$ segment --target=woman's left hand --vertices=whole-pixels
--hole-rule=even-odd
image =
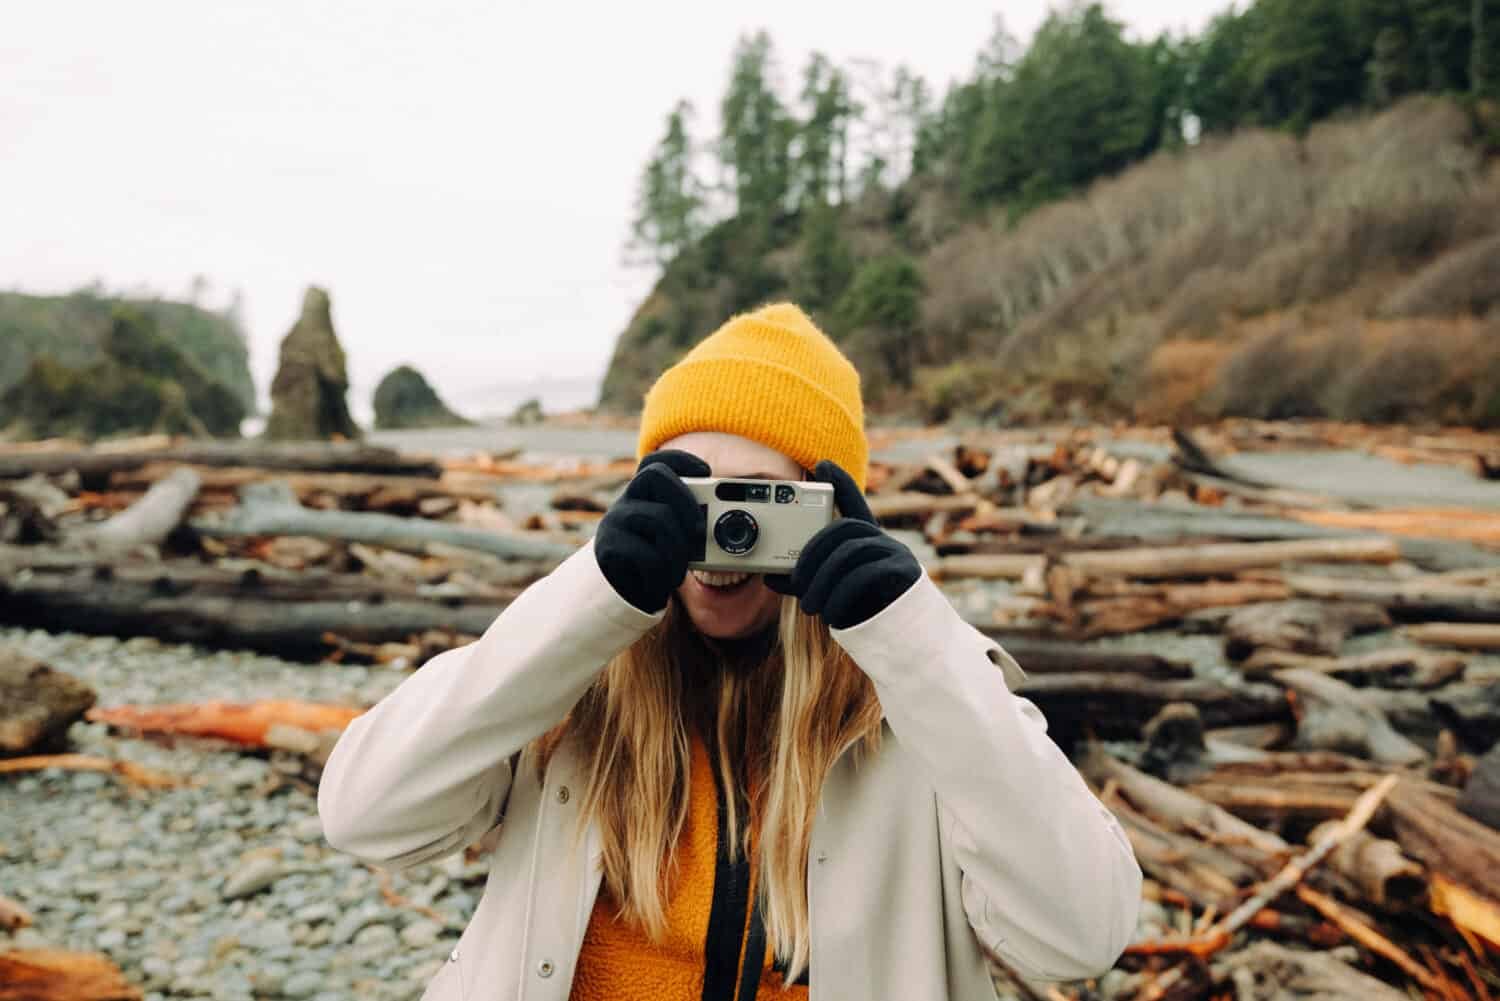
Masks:
[[[805,547],[790,575],[766,575],[765,582],[772,590],[797,597],[804,613],[821,616],[832,629],[848,629],[871,619],[909,589],[924,573],[916,558],[906,546],[881,530],[858,486],[849,474],[832,461],[822,460],[813,471],[813,480],[833,485],[835,504],[841,516],[815,534]]]

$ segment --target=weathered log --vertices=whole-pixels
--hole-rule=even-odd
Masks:
[[[1283,669],[1300,668],[1325,674],[1359,687],[1433,689],[1461,678],[1467,664],[1463,657],[1413,648],[1378,650],[1363,654],[1344,657],[1323,657],[1261,647],[1237,666],[1248,677],[1266,676]]]
[[[431,458],[403,455],[389,448],[353,442],[271,442],[254,440],[238,442],[202,442],[161,449],[124,452],[113,452],[96,449],[0,454],[0,478],[14,478],[36,473],[54,474],[75,471],[88,483],[100,484],[112,473],[136,469],[154,461],[209,466],[249,466],[267,469],[385,474],[438,477],[443,470]]]
[[[1361,689],[1365,701],[1381,710],[1397,730],[1409,736],[1424,740],[1435,740],[1444,729],[1450,730],[1466,746],[1482,752],[1492,746],[1500,736],[1500,685],[1479,681],[1450,684],[1439,689],[1424,692],[1371,688]]]
[[[1204,583],[1157,586],[1139,593],[1103,598],[1088,598],[1073,604],[1074,628],[1085,638],[1129,634],[1176,621],[1195,612],[1212,608],[1224,608],[1275,601],[1287,597],[1286,588],[1275,581],[1209,581]],[[1085,593],[1092,593],[1095,589],[1091,584],[1085,586]]]
[[[1391,725],[1384,712],[1359,690],[1327,675],[1303,669],[1288,669],[1276,672],[1275,679],[1296,693],[1298,712],[1296,746],[1308,749],[1346,751],[1367,756],[1384,763],[1396,765],[1414,765],[1427,759],[1426,752],[1396,731]]]
[[[1500,624],[1429,623],[1404,627],[1402,631],[1405,636],[1417,642],[1431,645],[1481,651],[1500,651]]]
[[[1412,904],[1419,900],[1426,892],[1425,874],[1421,866],[1403,854],[1399,844],[1363,831],[1349,838],[1330,855],[1327,864],[1329,868],[1350,880],[1366,899],[1381,907]],[[1336,821],[1327,821],[1313,829],[1309,839],[1316,841]]]
[[[930,576],[939,581],[967,579],[994,580],[1019,580],[1029,572],[1039,572],[1046,564],[1043,556],[996,554],[960,554],[940,557],[929,568]]]
[[[140,499],[124,511],[97,525],[92,525],[69,533],[68,541],[103,549],[122,549],[148,545],[160,545],[181,522],[199,489],[200,481],[193,469],[179,467],[150,487]]]
[[[505,602],[450,606],[436,600],[386,599],[377,593],[372,600],[311,594],[315,579],[300,589],[278,580],[276,591],[301,595],[297,600],[268,600],[255,594],[259,574],[243,575],[247,584],[237,593],[203,588],[208,593],[182,592],[169,576],[148,581],[124,579],[95,580],[80,574],[32,573],[0,578],[0,621],[29,627],[117,635],[149,635],[170,641],[266,651],[293,659],[319,659],[330,650],[323,636],[329,631],[365,644],[402,640],[432,630],[482,635]],[[369,597],[372,581],[346,575],[334,581],[352,592],[358,583]]]
[[[1498,743],[1477,761],[1473,770],[1456,805],[1460,811],[1500,832],[1500,743]]]
[[[43,950],[11,950],[0,953],[0,1001],[140,1001],[144,993],[128,981],[121,970],[104,954]]]
[[[1062,564],[1086,576],[1126,576],[1146,579],[1225,575],[1247,570],[1300,562],[1359,562],[1390,563],[1400,558],[1399,549],[1388,539],[1358,537],[1257,543],[1233,543],[1187,547],[1155,547],[1141,549],[1067,554],[1061,558]]]
[[[1114,674],[1069,673],[1032,676],[1021,686],[1020,693],[1040,706],[1049,721],[1049,730],[1064,746],[1089,730],[1102,739],[1134,739],[1144,725],[1170,702],[1191,702],[1198,708],[1206,724],[1213,726],[1289,719],[1291,710],[1282,691],[1272,686],[1247,684],[1233,687],[1202,679],[1160,681]]]
[[[1500,908],[1500,832],[1466,815],[1454,806],[1414,781],[1401,781],[1388,801],[1387,806],[1397,840],[1406,854],[1423,863],[1432,871],[1490,902],[1490,906]]]
[[[1281,895],[1301,882],[1308,872],[1321,863],[1327,855],[1364,828],[1397,782],[1396,776],[1388,776],[1373,787],[1362,793],[1346,816],[1316,839],[1308,849],[1288,861],[1276,875],[1263,882],[1254,894],[1204,932],[1172,941],[1152,943],[1154,952],[1164,952],[1170,949],[1203,957],[1211,955],[1227,946],[1235,932]]]
[[[80,719],[97,698],[92,688],[70,675],[11,649],[0,647],[0,754],[23,754],[58,748],[70,724]]]
[[[1430,972],[1415,962],[1409,955],[1376,929],[1369,917],[1350,905],[1344,904],[1306,885],[1300,885],[1295,889],[1300,900],[1308,904],[1365,948],[1395,964],[1408,976],[1429,990],[1442,991],[1439,982]],[[1336,859],[1330,859],[1329,866],[1336,866]],[[1335,858],[1341,853],[1342,847],[1334,853]]]
[[[299,535],[393,546],[419,546],[432,542],[461,546],[508,558],[559,562],[577,550],[574,544],[519,534],[504,535],[446,524],[373,513],[310,510],[301,506],[285,483],[248,484],[242,493],[242,505],[222,521],[196,520],[190,523],[195,530],[209,537],[260,535]]]
[[[441,478],[390,473],[376,474],[345,472],[325,472],[309,473],[245,466],[187,466],[199,475],[202,492],[236,492],[247,484],[274,478],[286,483],[303,499],[314,493],[332,493],[342,497],[381,498],[378,503],[363,505],[370,509],[413,506],[427,499],[453,498],[477,501],[494,501],[497,496],[497,484],[489,481],[477,483],[445,473]],[[112,491],[144,491],[174,468],[184,467],[153,461],[137,469],[125,470],[110,475],[109,486]]]
[[[902,492],[893,494],[875,495],[867,498],[873,514],[882,524],[913,519],[921,521],[936,513],[967,514],[974,512],[983,502],[977,495],[969,494],[961,496],[928,494],[916,492]]]
[[[148,768],[128,760],[106,758],[90,755],[68,754],[37,755],[0,759],[0,774],[16,774],[53,768],[68,771],[85,771],[115,775],[131,784],[149,788],[168,788],[190,784],[190,779]]]
[[[1239,1001],[1278,1001],[1289,998],[1317,1001],[1358,998],[1362,1001],[1408,1001],[1408,995],[1369,975],[1361,972],[1324,951],[1294,950],[1270,941],[1259,941],[1249,947],[1226,956],[1216,967],[1237,986],[1233,996]]]
[[[1107,649],[1071,643],[1019,637],[1005,637],[1002,644],[1028,674],[1054,674],[1076,672],[1099,674],[1119,674],[1154,679],[1189,679],[1193,672],[1190,664],[1154,653]]]
[[[1366,602],[1381,605],[1396,619],[1406,621],[1440,621],[1486,623],[1500,623],[1500,596],[1494,587],[1464,587],[1445,582],[1389,582],[1289,574],[1284,580],[1297,595],[1324,600]]]
[[[1188,827],[1214,835],[1221,839],[1226,851],[1233,853],[1238,846],[1245,846],[1256,856],[1281,857],[1289,851],[1289,846],[1280,836],[1246,822],[1224,809],[1109,756],[1095,744],[1083,758],[1081,767],[1084,774],[1098,786],[1112,780],[1125,796],[1142,811],[1175,827]]]
[[[1254,882],[1258,875],[1257,871],[1226,852],[1194,837],[1173,833],[1140,812],[1116,800],[1107,805],[1124,829],[1143,871],[1159,882],[1185,895],[1197,906],[1204,909],[1222,907],[1232,901],[1242,885]]]
[[[1226,653],[1231,660],[1242,660],[1258,649],[1269,648],[1307,654],[1333,655],[1338,653],[1347,637],[1354,632],[1388,627],[1391,622],[1379,606],[1370,604],[1298,601],[1283,601],[1256,604],[1241,608],[1228,617],[1224,625]]]
[[[340,732],[364,710],[357,707],[283,699],[241,703],[213,700],[195,703],[142,705],[116,705],[91,709],[85,714],[88,720],[133,732],[219,738],[249,747],[267,748],[267,733],[274,725],[282,725],[313,733],[328,731]]]
[[[1312,524],[1377,532],[1390,535],[1403,535],[1473,542],[1490,545],[1500,542],[1500,514],[1492,512],[1451,508],[1368,511],[1288,511],[1290,516]]]

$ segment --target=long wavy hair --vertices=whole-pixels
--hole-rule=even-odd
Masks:
[[[604,884],[620,905],[620,918],[638,922],[654,940],[666,933],[665,896],[677,868],[675,849],[687,818],[691,734],[696,730],[710,745],[735,858],[755,848],[758,891],[770,945],[795,979],[809,958],[809,918],[806,885],[811,830],[823,783],[835,760],[848,748],[860,757],[878,747],[882,713],[872,682],[832,639],[824,622],[801,612],[793,598],[784,599],[773,641],[748,655],[731,651],[698,633],[674,597],[662,622],[611,661],[563,722],[538,741],[542,768],[563,738],[575,739],[586,759],[579,833],[593,820],[602,835]]]

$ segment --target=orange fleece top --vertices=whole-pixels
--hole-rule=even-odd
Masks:
[[[678,847],[679,871],[666,903],[667,932],[660,943],[653,943],[641,926],[617,919],[618,901],[604,886],[600,889],[577,963],[570,1001],[701,1001],[706,963],[706,941],[713,898],[718,846],[718,802],[714,775],[706,745],[695,737],[692,744],[687,817]],[[755,1001],[807,1001],[808,986],[786,985],[780,972],[773,969],[773,955],[768,942]],[[748,907],[739,941],[742,951],[749,922]],[[752,854],[751,894],[755,893],[755,866]]]

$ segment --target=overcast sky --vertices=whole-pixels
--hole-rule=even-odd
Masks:
[[[327,286],[351,371],[351,406],[362,417],[377,380],[399,363],[414,363],[450,401],[479,414],[513,402],[498,387],[543,377],[597,384],[619,333],[655,276],[623,262],[636,182],[671,105],[684,96],[698,105],[700,136],[717,127],[716,109],[737,37],[764,26],[771,34],[788,84],[814,49],[845,65],[857,57],[907,64],[938,92],[969,73],[998,9],[1015,35],[1028,39],[1049,6],[1044,0],[894,4],[766,0],[750,6],[696,2],[566,3],[352,0],[205,3],[201,0],[51,1],[10,5],[0,27],[0,288],[59,293],[99,279],[111,290],[145,289],[184,298],[196,274],[212,283],[204,302],[217,307],[241,290],[258,392],[265,398],[279,347],[309,282]],[[1228,0],[1115,0],[1107,6],[1138,36],[1200,28]],[[557,389],[557,405],[586,402]]]

